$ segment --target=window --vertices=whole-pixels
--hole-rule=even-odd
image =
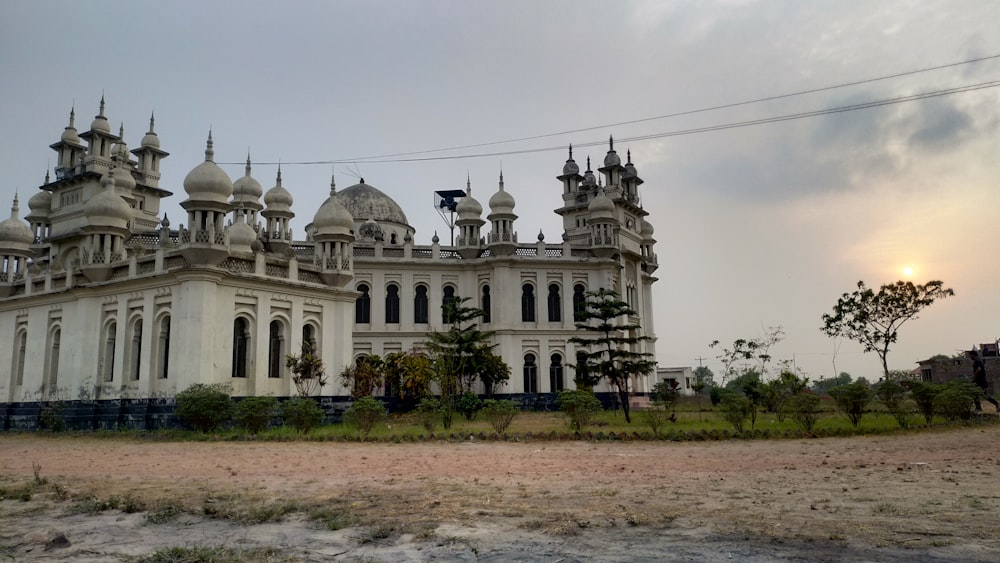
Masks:
[[[129,373],[132,380],[138,380],[140,376],[142,345],[142,339],[143,323],[141,318],[134,319],[131,330],[129,361]]]
[[[13,381],[12,387],[23,385],[23,379],[27,339],[25,330],[21,330],[15,339],[15,354],[14,358]]]
[[[361,284],[357,286],[357,290],[361,293],[356,302],[355,323],[360,324],[366,324],[371,322],[371,304],[370,289],[367,284]]]
[[[534,289],[531,284],[526,283],[522,287],[521,305],[522,311],[522,322],[535,322],[535,302]]]
[[[114,377],[115,350],[116,346],[116,322],[111,322],[106,326],[100,362],[102,367],[103,381],[108,382],[113,381]]]
[[[529,353],[524,356],[523,375],[524,393],[538,393],[537,369],[536,358],[534,354]]]
[[[168,314],[161,319],[159,327],[160,327],[158,339],[157,362],[157,376],[164,379],[168,377],[169,367],[170,331],[171,318]]]
[[[456,305],[455,288],[451,286],[445,286],[443,289],[442,314],[442,321],[445,323],[451,323],[454,319],[454,311],[453,309]]]
[[[579,321],[583,320],[583,316],[586,310],[585,287],[581,284],[577,284],[574,286],[573,301],[574,320]]]
[[[481,308],[483,312],[482,322],[487,323],[491,322],[491,304],[490,285],[484,285],[482,289],[481,304]]]
[[[48,345],[47,368],[45,372],[47,383],[43,391],[43,397],[48,398],[50,394],[57,390],[59,367],[60,344],[61,336],[61,329],[57,327],[50,332]]]
[[[560,289],[557,284],[550,284],[548,288],[547,306],[548,312],[548,322],[561,322],[561,304]]]
[[[414,306],[414,322],[420,324],[426,324],[428,321],[428,305],[427,286],[423,285],[419,285],[415,287]]]
[[[554,393],[563,390],[563,366],[561,354],[553,354],[550,359],[550,392]]]
[[[241,317],[234,320],[234,334],[232,372],[232,377],[237,377],[242,378],[247,377],[247,369],[250,337],[249,330],[249,322],[245,319]]]
[[[385,322],[388,324],[398,324],[400,321],[400,310],[399,287],[393,283],[387,286],[385,301]]]
[[[279,320],[273,320],[269,326],[269,338],[268,349],[269,353],[268,362],[268,378],[280,378],[282,374],[282,368],[284,361],[284,342],[283,325]]]
[[[317,351],[316,330],[314,326],[310,324],[304,324],[302,330],[302,341],[309,344],[313,351]]]

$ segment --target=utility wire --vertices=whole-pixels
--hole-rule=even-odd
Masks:
[[[794,113],[752,120],[720,124],[696,128],[677,130],[637,136],[618,138],[618,142],[633,142],[731,129],[808,118],[890,105],[997,87],[1000,86],[1000,80],[986,82],[915,94],[805,112]],[[357,159],[287,162],[282,164],[310,165],[319,164],[343,164],[354,163],[360,160],[366,163],[392,163],[467,159],[547,152],[566,150],[565,145],[552,146],[468,154],[402,158],[372,157],[368,159]],[[607,140],[601,140],[574,144],[575,147],[587,147],[603,145]],[[411,155],[436,151],[421,151],[417,153],[405,153]],[[269,162],[259,162],[263,165],[276,164]],[[243,164],[241,163],[220,163],[224,164]]]

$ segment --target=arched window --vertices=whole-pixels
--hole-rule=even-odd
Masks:
[[[27,336],[25,330],[21,330],[15,338],[14,365],[12,372],[12,387],[23,385],[23,379],[25,360]]]
[[[420,324],[426,324],[428,321],[428,303],[427,286],[423,285],[417,285],[415,289],[414,304],[414,322]]]
[[[57,327],[50,332],[47,354],[47,368],[45,372],[46,380],[46,384],[43,390],[43,397],[47,398],[57,390],[59,370],[60,343],[61,337],[61,329]]]
[[[445,323],[449,323],[453,322],[454,318],[452,307],[455,307],[455,288],[452,286],[445,286],[443,289],[442,312],[442,321]]]
[[[525,283],[522,287],[521,305],[522,311],[522,322],[535,322],[535,301],[534,288],[530,283]]]
[[[393,284],[389,284],[386,289],[385,306],[385,322],[388,324],[398,324],[400,321],[400,309],[399,286]]]
[[[159,326],[159,333],[157,341],[157,377],[164,379],[168,378],[169,368],[170,338],[170,331],[171,319],[169,315],[165,315],[160,321]]]
[[[366,324],[371,322],[371,304],[370,289],[367,284],[359,284],[357,289],[361,294],[356,301],[355,319],[355,323],[360,324]]]
[[[579,322],[583,320],[583,316],[586,309],[585,287],[581,284],[574,285],[573,302],[574,320]]]
[[[233,350],[232,377],[247,378],[247,369],[250,339],[249,324],[245,318],[237,317],[234,322],[233,339],[234,337]]]
[[[284,334],[282,322],[273,319],[269,326],[269,340],[268,349],[269,353],[268,362],[268,378],[280,378],[282,374],[282,370],[284,363],[284,357],[285,353],[284,346]]]
[[[304,324],[302,328],[302,341],[309,344],[314,351],[318,349],[316,337],[316,331],[315,327],[311,324]]]
[[[529,353],[524,356],[523,375],[524,393],[538,393],[538,382],[536,358],[534,354]]]
[[[484,285],[482,289],[481,302],[481,310],[483,311],[482,322],[487,323],[491,322],[491,302],[490,285]]]
[[[142,339],[143,323],[141,318],[136,318],[131,325],[131,331],[129,361],[129,374],[132,380],[138,380],[140,376],[142,345]]]
[[[563,381],[563,367],[562,356],[557,353],[551,355],[550,362],[550,392],[554,393],[563,390],[564,386]]]
[[[561,322],[561,304],[560,289],[557,284],[550,284],[548,287],[547,308],[548,312],[548,322]]]
[[[111,322],[106,325],[101,354],[101,361],[103,381],[110,382],[114,380],[114,371],[117,331],[115,322]]]

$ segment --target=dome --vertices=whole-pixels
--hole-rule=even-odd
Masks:
[[[5,244],[27,245],[33,243],[34,237],[28,225],[19,219],[18,215],[19,209],[18,198],[15,194],[15,196],[11,210],[11,217],[1,222],[0,223],[0,245]]]
[[[376,188],[367,184],[361,178],[361,182],[338,192],[337,199],[346,209],[352,217],[361,218],[369,218],[379,223],[393,223],[409,227],[408,221],[400,206],[390,197]]]
[[[578,165],[573,158],[572,151],[572,144],[569,147],[569,155],[567,160],[563,168],[563,175],[565,176],[578,175],[580,170]]]
[[[593,198],[588,206],[588,211],[593,219],[606,218],[615,219],[615,205],[602,190],[597,196]]]
[[[587,162],[587,168],[584,174],[584,179],[582,183],[586,186],[596,186],[597,183],[595,175],[591,169],[590,159],[588,155]]]
[[[99,113],[92,122],[90,128],[91,131],[96,131],[109,134],[111,133],[110,126],[108,121],[104,114],[105,108],[105,102],[103,96],[102,96],[100,104],[100,109]]]
[[[627,162],[624,167],[623,178],[635,178],[638,176],[637,171],[634,165],[631,161],[630,149],[627,153]]]
[[[144,136],[141,141],[140,146],[146,148],[153,148],[160,149],[160,140],[154,130],[154,116],[151,114],[149,130]]]
[[[136,188],[136,181],[130,172],[123,167],[119,166],[114,168],[111,172],[116,188],[120,192],[124,192],[130,194],[132,190]]]
[[[257,234],[250,225],[245,222],[241,216],[234,225],[229,227],[229,235],[230,247],[234,250],[245,252],[251,251],[253,243],[257,240]]]
[[[516,203],[512,195],[505,191],[504,190],[503,176],[501,172],[498,191],[491,196],[489,203],[490,208],[492,213],[511,213]]]
[[[258,199],[262,196],[263,192],[261,184],[251,176],[251,167],[250,158],[248,155],[244,176],[236,180],[233,184],[233,196],[234,202],[246,202],[259,203]]]
[[[190,171],[183,181],[183,187],[191,200],[227,203],[233,191],[233,185],[227,174],[213,162],[214,154],[212,137],[209,133],[205,155],[205,161],[200,164]]]
[[[340,234],[349,233],[354,227],[354,220],[350,213],[344,206],[339,203],[337,195],[331,195],[321,206],[317,211],[313,219],[312,225],[317,234]]]
[[[269,211],[291,211],[291,207],[293,203],[293,199],[291,195],[286,189],[282,187],[281,171],[279,166],[276,179],[276,185],[268,190],[264,195],[264,203]]]
[[[28,204],[31,214],[34,215],[47,216],[51,209],[52,194],[46,190],[41,190],[29,199]]]
[[[654,229],[651,223],[644,219],[640,219],[640,235],[644,238],[651,238],[654,233]]]
[[[608,167],[619,166],[621,163],[620,157],[617,154],[614,148],[613,143],[613,137],[609,137],[609,150],[604,159],[604,167]]]
[[[480,217],[483,211],[483,207],[475,198],[469,195],[460,200],[456,207],[456,212],[459,214],[459,218],[469,217],[474,218]]]
[[[126,228],[128,221],[133,217],[133,210],[115,191],[111,177],[106,175],[104,181],[104,190],[88,201],[85,207],[85,211],[89,224],[93,226]]]

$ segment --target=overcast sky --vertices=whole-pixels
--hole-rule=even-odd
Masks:
[[[658,362],[665,366],[706,364],[718,373],[721,367],[708,343],[762,336],[765,327],[783,326],[787,338],[771,351],[777,359],[790,359],[813,380],[842,371],[878,379],[880,362],[855,343],[835,341],[820,333],[821,318],[859,279],[874,287],[904,278],[908,266],[916,283],[940,278],[957,293],[906,325],[890,355],[890,368],[912,369],[920,359],[1000,338],[1000,87],[843,113],[693,134],[662,134],[838,107],[1000,80],[1000,58],[796,96],[673,117],[652,118],[855,82],[1000,54],[1000,1],[588,1],[140,2],[0,1],[0,13],[0,200],[5,208],[21,193],[22,213],[56,156],[47,146],[57,141],[75,104],[78,130],[86,130],[104,94],[113,129],[123,122],[130,149],[137,147],[153,112],[166,158],[161,186],[176,193],[163,206],[175,227],[186,220],[181,208],[184,175],[204,159],[205,140],[211,127],[218,163],[242,163],[251,152],[254,176],[269,189],[281,160],[283,184],[295,198],[293,227],[297,239],[328,192],[332,169],[340,189],[357,183],[359,175],[398,201],[417,230],[417,244],[428,244],[435,231],[446,241],[447,227],[431,208],[434,190],[463,188],[469,175],[475,197],[486,204],[502,167],[506,189],[517,199],[519,240],[560,242],[561,169],[569,142],[581,167],[589,154],[598,167],[614,134],[619,155],[629,150],[644,182],[640,195],[656,232],[660,280],[654,287]],[[528,138],[538,138],[404,158],[484,156],[384,163],[370,157]],[[243,175],[243,164],[222,164],[234,179]]]

